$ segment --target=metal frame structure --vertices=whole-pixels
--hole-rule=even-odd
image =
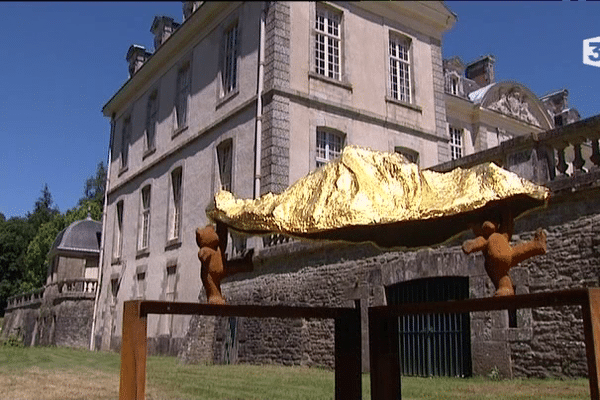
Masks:
[[[404,315],[453,313],[547,307],[570,306],[581,306],[582,310],[590,391],[590,399],[600,400],[600,288],[577,289],[510,296],[438,302],[420,303],[373,307],[369,307],[369,337],[371,380],[371,398],[379,400],[401,400],[401,382],[398,331],[398,317]]]
[[[360,308],[295,307],[291,306],[227,305],[213,305],[194,303],[139,300],[133,300],[124,302],[119,400],[145,400],[147,344],[147,314],[207,315],[229,317],[285,318],[334,319],[335,323],[335,400],[360,400],[362,396],[361,369],[361,335]]]
[[[291,306],[215,305],[159,301],[134,300],[125,302],[121,352],[121,369],[119,395],[120,400],[145,399],[147,344],[147,314],[173,314],[254,317],[263,318],[314,318],[335,320],[335,399],[342,400],[362,399],[361,376],[361,333],[360,308],[295,307]],[[369,307],[369,338],[371,381],[371,398],[379,400],[401,400],[401,381],[399,352],[398,317],[403,315],[451,313],[581,305],[582,310],[591,400],[600,400],[600,287],[578,289],[501,297]]]

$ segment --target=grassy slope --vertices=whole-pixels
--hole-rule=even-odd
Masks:
[[[147,368],[147,399],[200,399],[204,400],[241,399],[271,399],[278,400],[311,399],[320,400],[333,398],[334,380],[333,371],[314,368],[240,365],[226,366],[182,365],[173,357],[149,357]],[[0,346],[0,399],[114,399],[118,397],[120,359],[118,354],[59,348],[17,348]],[[402,383],[403,400],[425,399],[455,400],[504,399],[589,399],[588,381],[584,379],[572,380],[529,380],[493,381],[483,378],[464,379],[424,378],[403,378]],[[363,399],[370,399],[368,375],[363,375]]]

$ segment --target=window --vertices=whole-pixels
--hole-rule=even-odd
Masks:
[[[451,77],[450,78],[450,93],[453,95],[458,95],[459,93],[459,81],[458,77],[453,76]]]
[[[323,129],[317,129],[316,163],[317,167],[320,167],[330,161],[331,161],[340,156],[342,150],[344,146],[344,137],[342,134]]]
[[[462,129],[458,129],[450,126],[450,145],[451,159],[453,160],[462,157]]]
[[[406,39],[398,37],[390,36],[389,41],[390,81],[390,96],[394,99],[410,103],[411,99],[411,93],[410,60],[409,53],[410,41]]]
[[[232,188],[232,140],[228,139],[223,142],[217,146],[217,154],[219,169],[219,176],[222,190],[226,190],[231,192]]]
[[[417,164],[418,166],[419,162],[419,154],[418,152],[408,148],[402,147],[395,147],[395,152],[401,154],[405,159],[411,163]]]
[[[182,129],[187,126],[188,101],[190,90],[190,64],[187,63],[179,69],[177,77],[176,90],[177,88],[175,105],[176,121],[176,129]]]
[[[142,272],[138,272],[136,273],[137,289],[137,298],[139,299],[143,299],[145,294],[146,288],[146,272],[144,271]]]
[[[139,236],[138,249],[141,250],[148,249],[149,243],[150,218],[150,214],[151,186],[147,184],[141,191],[140,219],[139,229],[138,238]]]
[[[222,77],[222,87],[223,95],[226,95],[237,90],[237,68],[238,46],[238,27],[237,23],[226,31],[224,37],[224,53]]]
[[[180,237],[181,213],[182,201],[182,168],[180,167],[171,172],[171,193],[169,211],[169,224],[168,239],[169,241],[178,240]]]
[[[126,168],[128,164],[128,159],[129,147],[131,139],[131,119],[132,118],[128,117],[124,119],[122,129],[122,134],[121,157],[121,169]]]
[[[148,99],[147,108],[146,120],[145,141],[145,151],[152,151],[155,147],[155,138],[156,128],[158,117],[158,94],[156,90],[151,93]]]
[[[316,12],[315,31],[315,73],[337,80],[341,80],[340,62],[341,40],[341,15],[323,7],[317,5]]]
[[[177,269],[176,265],[171,265],[167,267],[167,274],[166,297],[166,301],[174,301],[175,299],[176,281],[176,271]]]
[[[120,259],[122,253],[123,231],[123,202],[122,200],[117,203],[116,207],[115,228],[113,238],[113,259],[118,260]]]
[[[111,281],[110,285],[111,289],[111,305],[114,306],[117,304],[117,298],[119,287],[119,277],[117,276],[115,277],[111,277]]]

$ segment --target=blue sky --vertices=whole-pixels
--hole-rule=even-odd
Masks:
[[[0,210],[6,217],[23,216],[31,210],[43,187],[47,183],[57,206],[63,212],[74,206],[82,195],[85,180],[95,172],[98,162],[107,158],[110,123],[101,113],[101,108],[128,78],[125,56],[130,44],[137,43],[153,51],[153,38],[149,28],[155,15],[168,15],[182,22],[181,2],[168,2],[38,2],[30,3],[0,2],[0,109]],[[539,96],[564,88],[569,90],[570,105],[578,109],[584,119],[600,113],[599,84],[600,68],[582,65],[582,40],[600,35],[600,2],[570,1],[549,2],[449,1],[446,5],[458,15],[458,23],[444,36],[443,57],[460,56],[466,63],[487,54],[496,56],[496,81],[514,80],[522,83]]]

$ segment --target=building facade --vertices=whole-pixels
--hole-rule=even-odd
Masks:
[[[451,158],[446,123],[441,45],[442,34],[452,26],[456,18],[441,2],[337,3],[292,2],[206,2],[184,4],[185,21],[179,26],[169,17],[156,17],[152,24],[156,47],[152,53],[134,44],[127,53],[130,77],[102,109],[111,120],[111,153],[102,284],[95,331],[97,348],[118,348],[121,328],[120,311],[125,300],[136,298],[197,301],[202,289],[193,230],[208,223],[204,212],[215,192],[224,187],[240,197],[251,198],[269,192],[279,192],[315,168],[337,156],[346,143],[387,151],[401,151],[426,168]],[[176,353],[189,326],[189,317],[182,316],[149,318],[149,335],[163,349]],[[248,247],[247,241],[233,236],[230,254]],[[252,246],[263,247],[258,240]]]

